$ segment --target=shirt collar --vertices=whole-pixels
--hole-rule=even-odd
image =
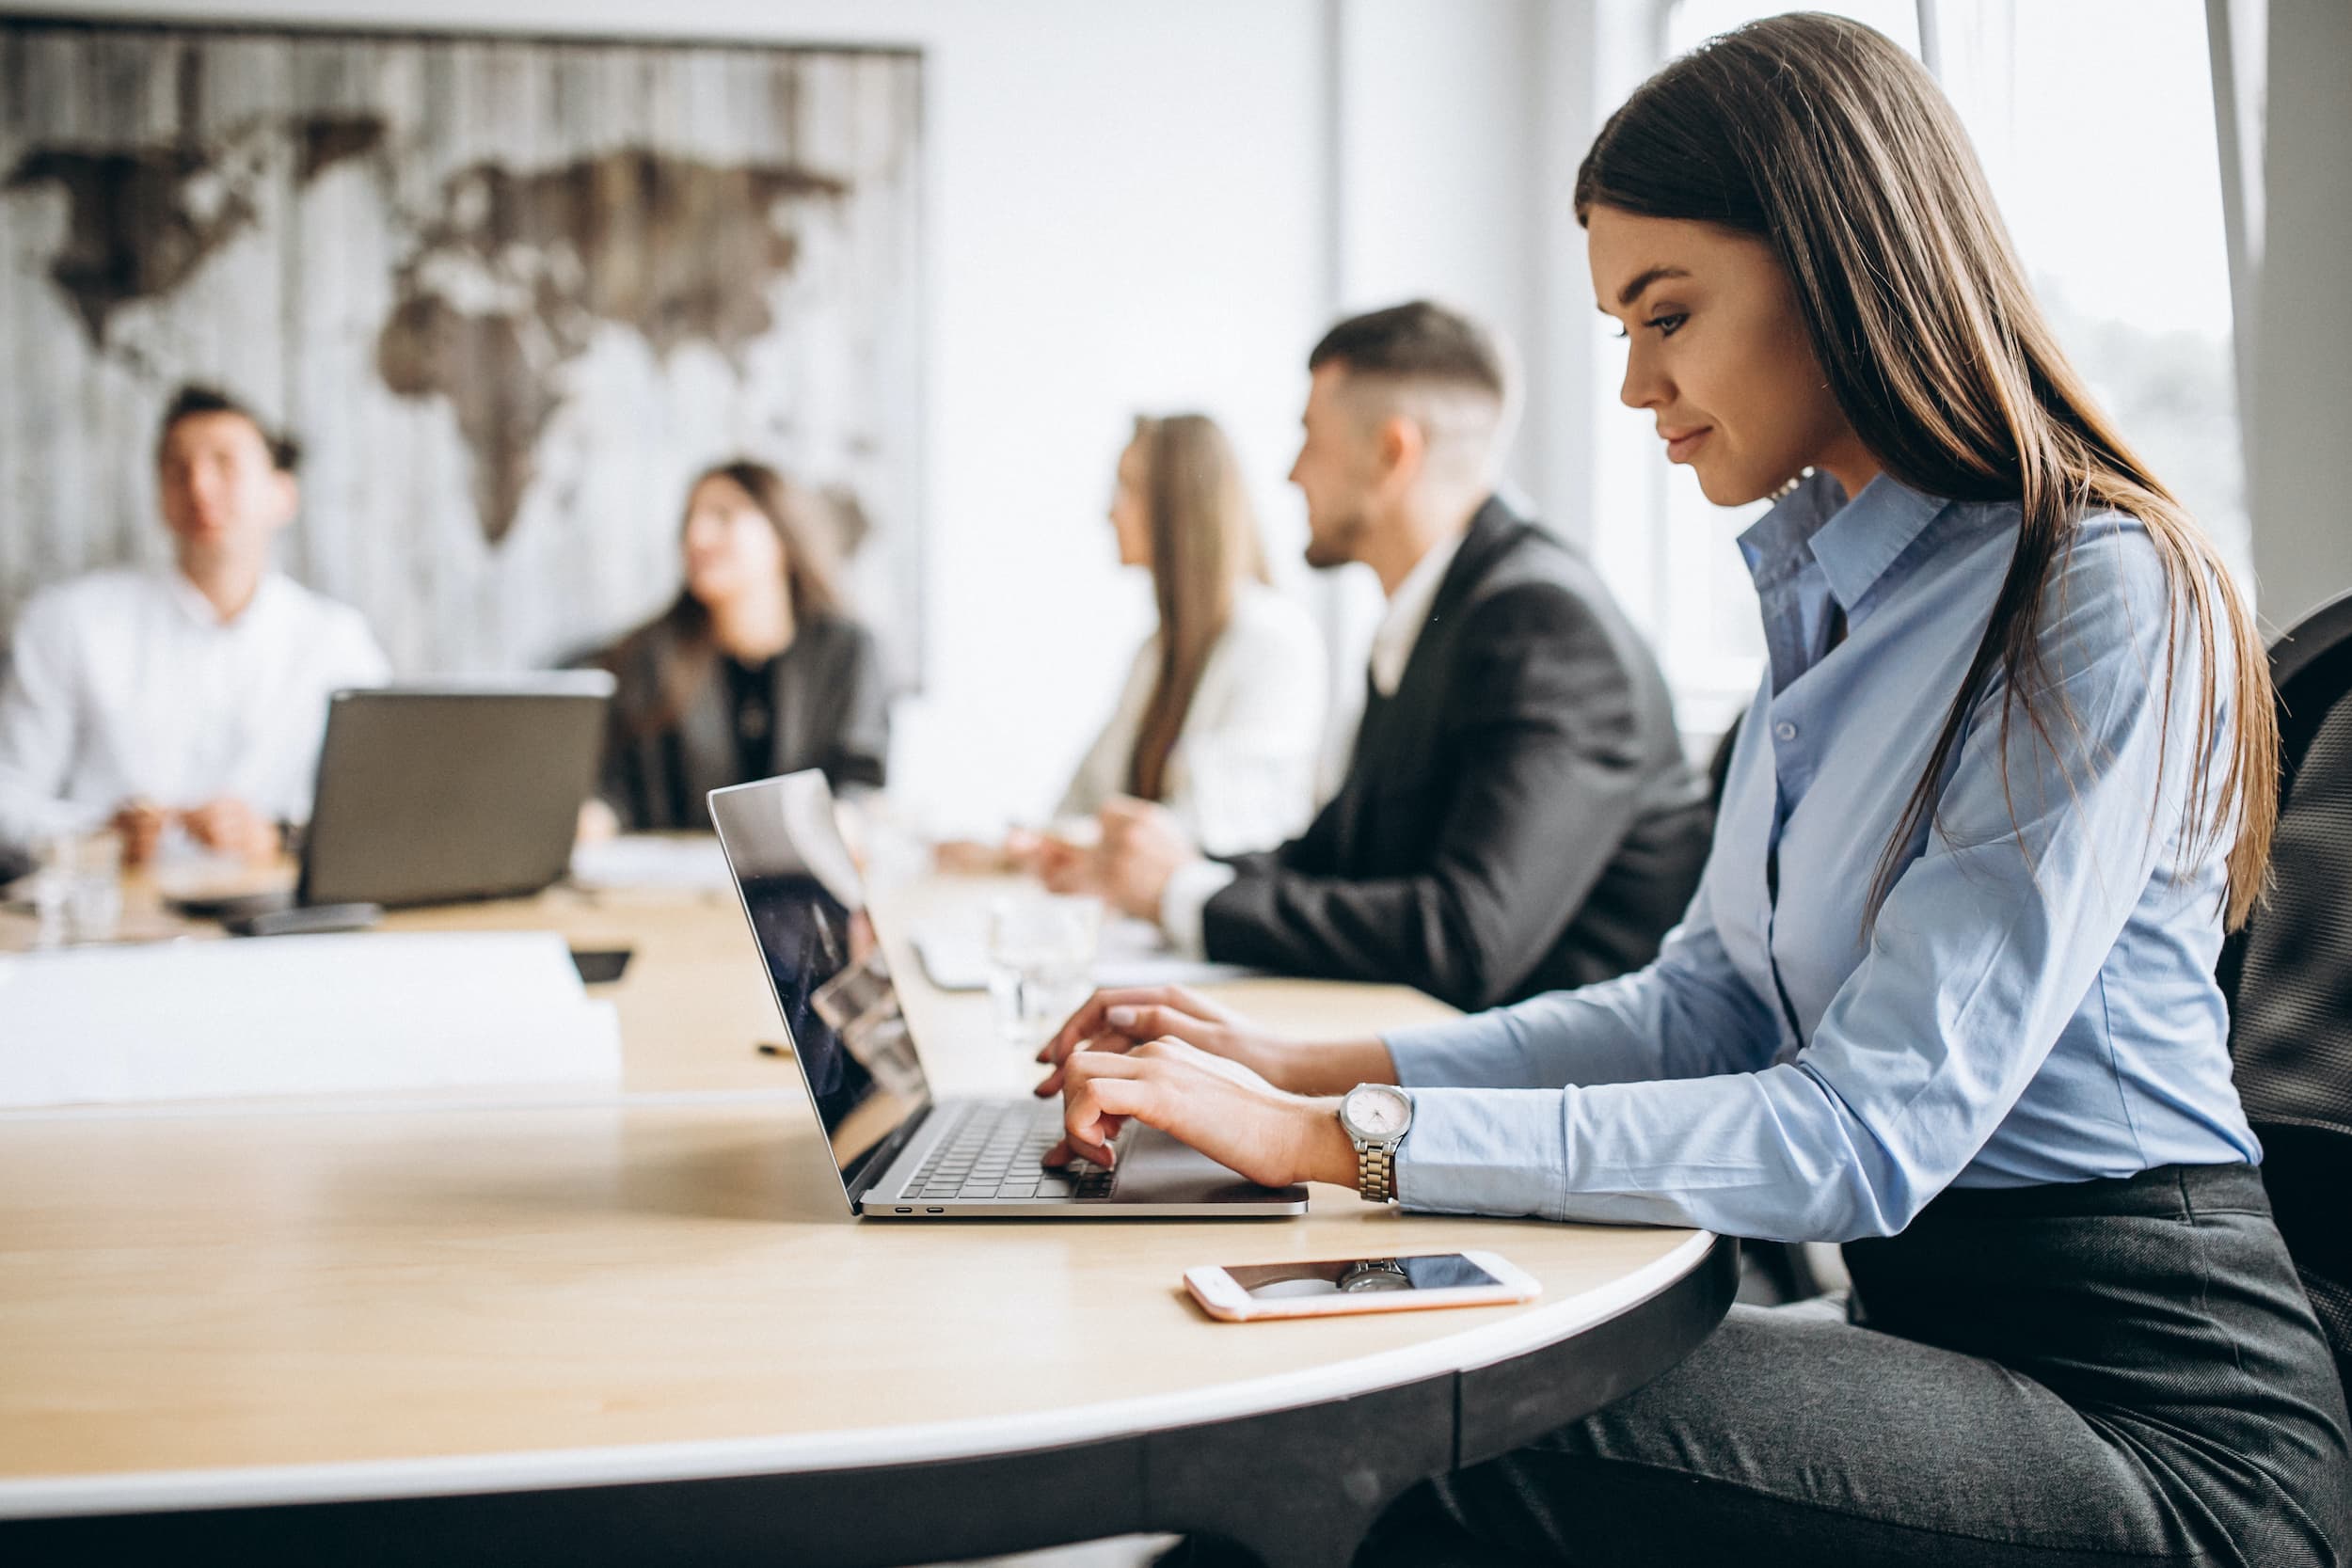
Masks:
[[[1394,695],[1448,571],[1469,532],[1467,526],[1439,540],[1426,551],[1391,595],[1372,640],[1370,660],[1372,681],[1384,697]]]
[[[224,623],[209,599],[175,566],[161,567],[160,575],[166,594],[177,610],[198,627],[216,632],[232,631],[267,617],[267,606],[283,593],[282,575],[274,569],[264,569],[250,600],[237,617]]]
[[[1850,502],[1833,477],[1818,471],[1802,478],[1797,486],[1740,536],[1740,544],[1760,592],[1800,571],[1808,559],[1818,562],[1836,600],[1849,614],[1950,503],[1912,489],[1882,471]]]

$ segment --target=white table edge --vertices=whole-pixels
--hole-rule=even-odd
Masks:
[[[1698,1269],[1718,1240],[1698,1230],[1668,1253],[1607,1285],[1457,1333],[1343,1362],[1235,1383],[1000,1418],[754,1437],[383,1460],[34,1477],[0,1481],[0,1520],[49,1518],[524,1492],[899,1465],[1015,1454],[1252,1416],[1362,1394],[1502,1362],[1582,1332],[1651,1299]],[[1251,1333],[1254,1325],[1238,1323],[1230,1332]]]

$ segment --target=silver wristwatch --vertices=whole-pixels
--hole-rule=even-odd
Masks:
[[[1349,1092],[1341,1101],[1339,1118],[1359,1155],[1359,1193],[1368,1201],[1384,1204],[1395,1200],[1394,1154],[1411,1126],[1414,1101],[1406,1090],[1391,1085],[1363,1084]]]

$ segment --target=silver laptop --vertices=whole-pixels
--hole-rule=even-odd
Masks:
[[[580,803],[593,791],[614,678],[603,672],[563,672],[342,690],[332,695],[316,773],[311,818],[301,841],[299,883],[292,892],[175,898],[183,914],[224,919],[324,906],[409,906],[532,895],[564,875],[574,847]]]
[[[614,679],[597,670],[344,690],[333,695],[318,770],[312,820],[304,841],[297,904],[315,905],[364,900],[389,907],[532,895],[564,874],[576,836],[580,804],[593,791]]]
[[[834,800],[821,773],[807,771],[709,792],[708,806],[806,1089],[815,1105],[852,1212],[869,1217],[906,1219],[969,1217],[1073,1218],[1278,1216],[1304,1213],[1309,1202],[1304,1187],[1263,1188],[1139,1122],[1121,1132],[1116,1169],[1044,1169],[1041,1158],[1061,1136],[1060,1101],[1029,1096],[934,1099],[866,909],[860,877],[836,826]]]

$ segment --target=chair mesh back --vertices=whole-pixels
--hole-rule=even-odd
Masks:
[[[2352,889],[2352,640],[2343,640],[2322,657],[2305,658],[2280,688],[2285,775],[2272,864],[2273,891],[2250,922],[2223,977],[2232,998],[2233,1074],[2248,1115],[2265,1145],[2265,1180],[2280,1225],[2348,1386],[2352,1386],[2352,1226],[2344,1218],[2352,1187],[2352,921],[2346,918]],[[2295,635],[2319,630],[2317,616]]]
[[[2327,1126],[2352,1136],[2352,920],[2345,919],[2352,897],[2352,699],[2334,702],[2296,773],[2275,836],[2272,894],[2250,926],[2237,991],[2232,1043],[2238,1085],[2249,1116],[2259,1121]]]
[[[2352,1289],[2318,1274],[2311,1268],[2298,1267],[2298,1271],[2334,1354],[2340,1378],[2345,1387],[2352,1390]]]

